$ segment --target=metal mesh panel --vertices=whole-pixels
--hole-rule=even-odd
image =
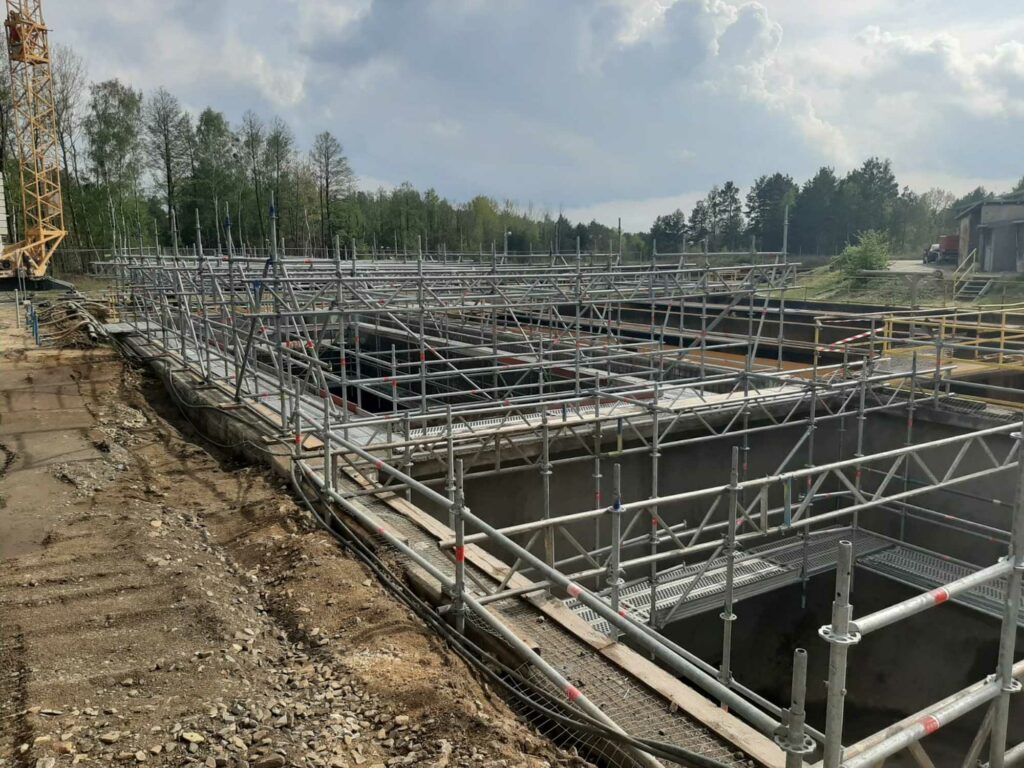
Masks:
[[[725,740],[679,710],[673,712],[665,698],[651,690],[636,684],[630,676],[558,625],[545,619],[534,607],[520,599],[510,599],[487,606],[490,610],[509,626],[521,628],[539,647],[544,658],[628,733],[668,742],[720,761],[728,765],[751,766],[756,764]],[[632,766],[636,764],[622,749],[604,740],[583,734],[569,733],[565,728],[545,719],[543,723],[534,715],[528,717],[524,717],[561,744],[577,748],[581,755],[604,761],[609,766]],[[369,497],[362,501],[366,507],[408,540],[422,556],[444,572],[451,573],[454,566],[427,533],[379,500]],[[467,572],[484,582],[495,582],[467,562]],[[482,631],[491,631],[469,611],[467,620]],[[545,690],[554,690],[539,674],[530,670],[532,682],[542,681]],[[467,577],[467,588],[478,595],[479,590]],[[555,701],[565,701],[560,692],[554,691]]]
[[[803,577],[805,561],[808,578],[836,567],[838,544],[841,539],[851,539],[858,558],[891,546],[890,542],[860,530],[838,528],[810,535],[807,539],[796,537],[753,547],[737,557],[734,570],[734,601],[742,600],[799,582]],[[727,557],[722,555],[714,560],[702,575],[703,563],[690,564],[665,571],[657,575],[657,597],[655,609],[663,621],[670,613],[674,621],[722,607],[725,589]],[[648,621],[651,608],[651,594],[649,578],[629,584],[620,591],[620,600],[637,620]],[[567,599],[564,604],[599,631],[609,634],[611,626],[577,599]],[[677,600],[685,594],[687,599],[676,609]]]
[[[934,555],[904,547],[894,547],[858,561],[861,567],[909,586],[926,591],[973,573],[978,569]],[[1003,615],[1005,596],[1007,591],[1006,578],[1002,577],[954,597],[951,601],[1000,619]],[[1019,626],[1024,627],[1024,613],[1018,620]]]
[[[753,766],[752,761],[721,738],[680,711],[672,712],[668,702],[657,694],[638,684],[615,665],[596,653],[588,646],[549,621],[537,622],[537,613],[532,607],[520,601],[508,601],[499,608],[500,615],[514,625],[528,624],[531,637],[541,645],[544,658],[556,667],[611,718],[629,733],[671,743],[730,765]]]

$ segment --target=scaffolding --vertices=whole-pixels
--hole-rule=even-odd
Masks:
[[[695,254],[665,254],[638,265],[593,255],[418,254],[415,259],[365,259],[295,255],[235,253],[229,239],[226,251],[167,254],[123,251],[102,267],[115,279],[123,326],[147,352],[264,420],[291,449],[295,475],[432,575],[450,598],[444,612],[462,630],[469,616],[503,638],[574,706],[619,731],[619,725],[503,623],[495,608],[513,601],[560,601],[597,631],[649,655],[778,744],[791,768],[820,753],[826,768],[874,765],[975,706],[992,707],[973,752],[989,741],[989,765],[1000,768],[1015,754],[1005,748],[1008,706],[1023,664],[1013,662],[1024,559],[1023,500],[984,499],[1008,510],[1005,530],[936,512],[920,502],[929,495],[1021,468],[1019,419],[927,443],[915,439],[915,413],[939,403],[961,344],[950,340],[929,358],[919,333],[925,321],[872,320],[866,332],[817,319],[811,340],[796,346],[807,361],[786,359],[785,298],[798,266],[782,254],[754,254],[749,263],[718,266]],[[859,637],[950,599],[1002,619],[998,666],[990,678],[936,705],[930,713],[844,749],[842,723],[846,651]],[[785,709],[735,680],[730,659],[736,602],[834,569],[838,578],[832,624],[822,629],[831,657],[825,732],[810,727],[803,711],[807,653],[795,652],[793,700]],[[499,528],[465,505],[465,481],[514,473],[537,476],[543,500],[533,520]],[[447,522],[443,567],[384,526],[360,501],[394,494],[439,509]],[[943,570],[903,535],[909,519],[997,540],[1009,554],[985,569],[961,562]],[[665,450],[719,441],[733,445],[728,483],[666,495],[659,480]],[[886,610],[854,620],[847,598],[855,560],[925,592]],[[723,639],[720,665],[712,665],[663,636],[668,623],[720,606]],[[552,506],[551,484],[562,467],[577,462],[591,467],[593,505],[561,515]],[[772,471],[760,477],[750,471],[751,437],[779,429],[798,435]],[[874,413],[894,413],[906,420],[906,445],[872,454],[865,449],[865,424]],[[632,455],[649,462],[650,492],[636,501],[622,497],[622,460]],[[491,581],[476,577],[466,561],[474,544],[502,554],[505,565]],[[853,451],[836,461],[823,461],[815,430],[834,422]],[[893,536],[863,526],[861,514],[869,509],[890,516],[899,526]],[[682,508],[700,510],[696,528],[675,514]],[[980,332],[971,348],[984,354],[995,342]],[[893,345],[909,343],[904,362],[894,363]],[[777,313],[773,335],[765,332],[769,311]],[[655,766],[655,759],[634,751],[638,763]]]

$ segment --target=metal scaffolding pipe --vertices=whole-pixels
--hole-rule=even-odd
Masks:
[[[948,583],[855,620],[852,625],[853,631],[865,635],[944,603],[951,599],[982,585],[997,579],[1013,570],[1013,563],[1009,560],[1005,560]]]

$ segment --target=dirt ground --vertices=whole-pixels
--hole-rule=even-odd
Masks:
[[[48,768],[63,765],[333,766],[585,766],[530,730],[357,562],[317,529],[270,471],[234,462],[200,440],[168,402],[159,384],[108,350],[38,350],[14,327],[10,309],[0,309],[0,768]]]

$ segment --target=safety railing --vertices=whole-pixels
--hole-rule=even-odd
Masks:
[[[960,310],[916,316],[890,315],[884,317],[881,338],[882,355],[891,356],[906,356],[919,349],[933,352],[939,360],[974,362],[990,367],[1024,368],[1024,312],[1018,309],[995,309],[988,310]]]
[[[956,297],[978,269],[977,256],[977,249],[973,249],[967,256],[957,267],[954,271],[953,276],[953,295]]]
[[[794,690],[794,707],[787,713],[744,690],[733,678],[730,653],[736,567],[743,562],[742,545],[772,541],[846,523],[857,531],[859,514],[1000,473],[1016,466],[1018,447],[1005,455],[997,446],[1016,425],[1001,426],[922,444],[912,440],[916,377],[940,377],[943,357],[904,373],[883,373],[861,363],[829,383],[816,359],[807,378],[768,376],[763,393],[756,390],[757,375],[749,369],[721,380],[740,407],[728,412],[725,424],[712,425],[697,396],[693,408],[662,402],[672,383],[658,381],[657,367],[647,367],[648,379],[622,374],[617,385],[586,393],[547,392],[506,405],[492,391],[485,401],[442,411],[433,399],[418,413],[406,406],[380,441],[382,417],[362,413],[369,440],[352,414],[349,387],[364,377],[326,361],[331,354],[359,363],[368,357],[345,357],[349,326],[378,315],[415,333],[419,311],[444,330],[450,320],[499,307],[508,314],[543,303],[530,290],[539,285],[549,304],[570,303],[580,295],[575,283],[525,270],[506,283],[478,278],[460,284],[467,295],[446,294],[449,277],[428,282],[408,270],[379,281],[342,278],[334,265],[278,265],[276,276],[196,262],[186,265],[124,264],[120,278],[130,295],[129,315],[145,345],[268,420],[293,447],[298,471],[310,483],[433,575],[452,597],[450,613],[460,628],[469,609],[502,636],[515,635],[486,608],[489,603],[542,590],[578,601],[606,625],[612,638],[626,640],[690,681],[796,755],[814,731],[801,721],[802,701]],[[460,450],[479,450],[495,427],[511,426],[538,444],[535,463],[520,459],[540,472],[544,497],[540,520],[502,529],[492,525],[464,505],[465,471]],[[688,559],[703,563],[725,557],[722,663],[716,670],[657,633],[658,574]],[[447,514],[453,537],[440,545],[451,556],[453,576],[386,528],[360,505],[354,495],[400,492],[416,493]],[[727,436],[736,440],[728,483],[666,496],[659,491],[660,456],[666,448]],[[595,507],[582,512],[556,516],[551,505],[552,439],[565,404],[565,437],[593,450]],[[746,458],[751,434],[803,424],[806,428],[772,474],[750,478]],[[649,454],[651,492],[638,500],[622,499],[621,468],[615,462],[612,504],[602,502],[602,464],[629,452]],[[908,438],[905,447],[871,454],[863,450],[866,413],[899,408],[908,410]],[[854,457],[824,464],[815,458],[815,429],[830,418],[855,424]],[[493,584],[476,583],[466,564],[467,547],[483,542],[505,555],[509,566]],[[622,597],[626,571],[649,574],[652,610],[645,623],[637,620]],[[527,645],[509,640],[578,706],[600,718],[601,711]],[[443,455],[445,494],[412,475],[416,449]],[[592,275],[593,303],[637,301],[638,283],[613,296],[610,275]],[[684,415],[703,422],[706,435],[668,438]],[[757,398],[777,394],[785,383],[795,394],[779,411],[774,403],[758,412]],[[601,525],[610,537],[603,543],[580,541],[574,526]],[[607,449],[601,425],[623,416],[615,449]],[[558,328],[573,345],[581,339],[574,317],[561,317]],[[427,365],[408,375],[393,366],[404,385],[414,387],[431,373]],[[692,509],[700,523],[688,529],[669,513]],[[484,367],[484,379],[504,351],[493,339]],[[553,366],[575,382],[576,355],[571,365],[559,359]],[[461,357],[436,345],[425,354],[446,353],[453,368]],[[569,422],[590,424],[591,434],[574,433]],[[689,288],[680,283],[659,295],[684,295]],[[360,483],[358,492],[340,481],[341,472]],[[686,596],[660,612],[669,618]],[[511,410],[511,421],[495,413],[503,406]],[[911,468],[926,481],[908,483]],[[555,536],[569,551],[558,558]],[[887,325],[886,339],[900,333]],[[331,394],[340,382],[342,397]]]
[[[818,633],[830,646],[829,672],[826,689],[826,726],[822,761],[816,765],[820,768],[870,768],[905,749],[913,751],[919,765],[933,764],[918,742],[975,709],[990,703],[990,712],[983,721],[962,765],[975,766],[985,743],[989,739],[989,768],[1005,768],[1010,696],[1022,689],[1019,679],[1024,673],[1024,660],[1014,663],[1015,639],[1021,608],[1021,589],[1024,570],[1024,505],[1019,492],[1013,515],[1010,551],[1006,557],[986,568],[855,620],[850,598],[853,563],[853,545],[848,541],[841,541],[831,624],[822,627]],[[961,594],[1000,579],[1006,580],[1006,596],[995,674],[936,703],[922,711],[845,748],[842,743],[849,649],[869,634],[943,604]],[[798,711],[791,708],[780,744],[787,753],[787,768],[803,766],[802,705]],[[803,702],[807,660],[798,659],[793,672],[793,702]],[[1018,488],[1024,478],[1024,473],[1018,477]]]

